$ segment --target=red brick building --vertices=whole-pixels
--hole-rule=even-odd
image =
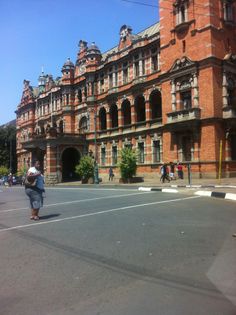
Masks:
[[[180,161],[184,164],[191,163],[195,177],[217,177],[219,165],[220,142],[222,142],[223,176],[236,176],[236,0],[159,0],[160,22],[134,35],[130,26],[123,25],[120,30],[119,45],[102,54],[94,43],[89,45],[84,41],[80,41],[75,65],[69,58],[62,67],[62,77],[54,80],[51,75],[41,74],[37,88],[30,87],[29,81],[24,81],[24,89],[21,101],[17,109],[17,144],[18,167],[28,164],[32,158],[37,157],[43,161],[47,180],[53,182],[69,179],[74,176],[74,168],[83,154],[93,154],[97,159],[101,176],[106,173],[111,164],[115,171],[120,149],[128,145],[138,150],[138,175],[151,177],[156,175],[161,162]]]

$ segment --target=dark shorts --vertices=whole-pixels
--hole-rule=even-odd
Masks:
[[[26,188],[25,191],[26,195],[28,196],[30,201],[30,205],[31,209],[40,209],[43,205],[43,199],[42,192],[40,190],[36,190],[31,188]]]

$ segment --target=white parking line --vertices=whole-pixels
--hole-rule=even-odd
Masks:
[[[24,225],[15,226],[6,228],[0,229],[0,233],[2,232],[20,229],[31,227],[36,227],[40,225],[46,224],[50,224],[54,223],[61,222],[68,220],[80,219],[81,218],[93,216],[115,212],[137,208],[154,205],[168,203],[181,201],[193,199],[200,198],[200,196],[192,196],[194,197],[189,197],[176,199],[160,201],[149,203],[142,204],[138,204],[130,206],[123,207],[110,209],[108,210],[101,211],[90,213],[75,216],[58,219],[30,224]]]
[[[137,192],[136,193],[130,194],[116,195],[103,197],[99,197],[88,199],[77,200],[65,202],[58,203],[52,204],[44,205],[44,208],[48,208],[50,207],[63,205],[70,204],[78,203],[82,202],[98,200],[107,199],[123,197],[130,196],[146,194],[147,193],[143,193]],[[12,209],[0,210],[0,214],[3,213],[11,212],[16,211],[23,210],[27,210],[30,208],[26,207],[28,208],[16,208]],[[151,192],[149,193],[153,193],[155,192]]]

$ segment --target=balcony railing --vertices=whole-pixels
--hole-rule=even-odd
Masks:
[[[199,120],[200,118],[200,108],[188,108],[190,109],[186,109],[169,113],[167,113],[167,123],[174,123],[186,121],[193,120]]]
[[[226,107],[224,107],[223,110],[223,118],[226,119],[236,118],[236,107],[228,106]]]

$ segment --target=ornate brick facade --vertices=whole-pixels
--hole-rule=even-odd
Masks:
[[[40,74],[38,87],[32,88],[28,81],[24,81],[24,89],[22,99],[17,109],[17,144],[18,167],[28,164],[32,158],[37,157],[42,160],[47,178],[51,183],[68,179],[74,176],[74,166],[83,154],[92,154],[98,161],[101,176],[107,173],[108,166],[113,165],[115,172],[120,149],[125,146],[136,148],[138,153],[138,174],[151,177],[156,175],[161,162],[176,162],[191,163],[194,174],[199,177],[216,177],[218,172],[220,140],[223,144],[223,175],[228,176],[236,175],[236,25],[235,21],[236,1],[224,0],[183,0],[169,1],[159,0],[160,22],[135,35],[129,26],[123,25],[120,30],[120,40],[118,46],[103,54],[94,43],[88,46],[86,42],[81,40],[75,65],[68,59],[62,67],[62,77],[55,80],[49,75]]]

